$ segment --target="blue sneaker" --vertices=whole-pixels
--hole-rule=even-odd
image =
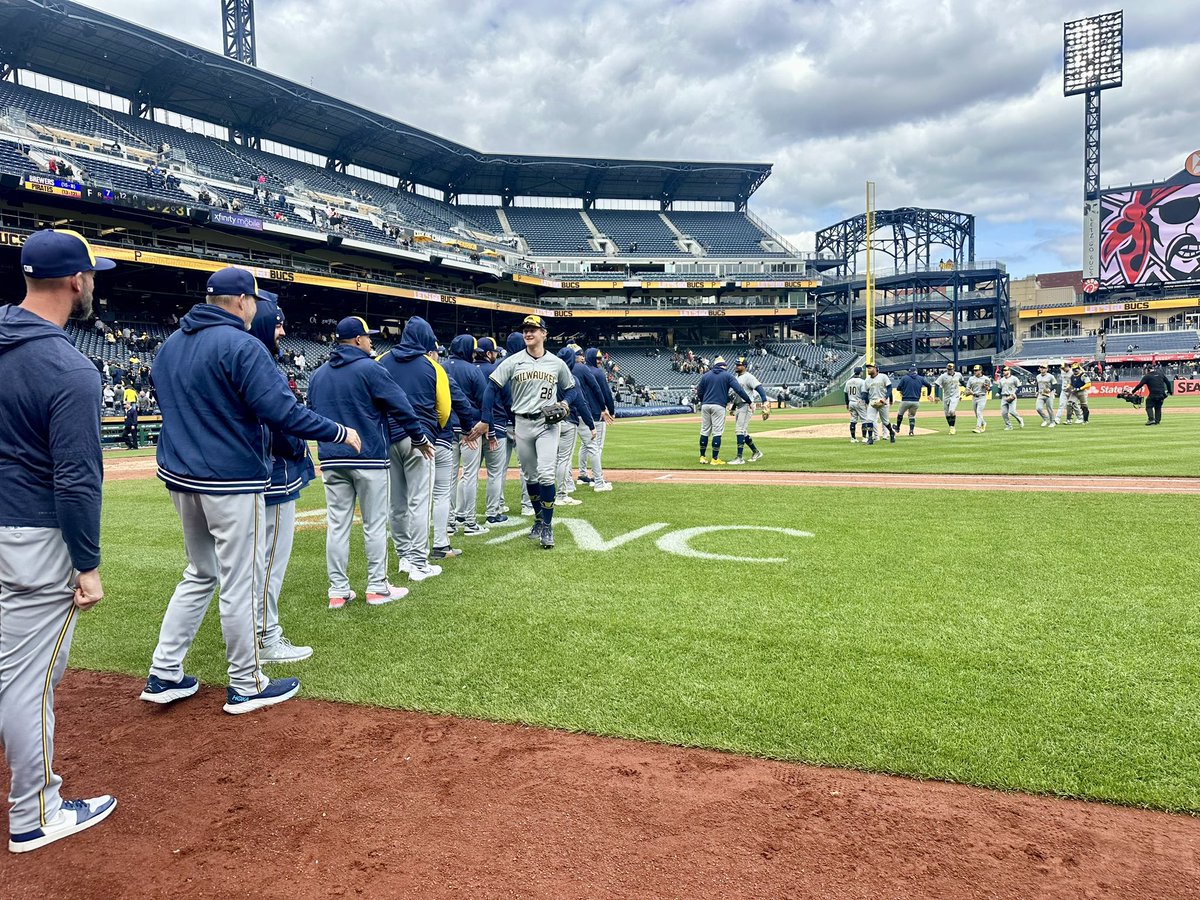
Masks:
[[[92,827],[107,818],[115,809],[117,801],[111,795],[103,795],[97,798],[64,801],[60,810],[44,827],[21,833],[10,834],[9,851],[16,853],[29,852]]]
[[[488,525],[496,525],[506,523],[509,519],[508,515],[498,514],[499,515],[489,516],[485,519]]]
[[[173,682],[167,681],[151,674],[147,680],[145,689],[139,696],[140,700],[163,705],[169,704],[193,695],[197,692],[199,684],[197,678],[185,674],[179,681]]]
[[[294,677],[271,679],[266,689],[256,694],[250,695],[241,695],[230,686],[227,690],[227,701],[223,708],[229,714],[243,714],[283,702],[296,695],[300,686],[299,680]]]

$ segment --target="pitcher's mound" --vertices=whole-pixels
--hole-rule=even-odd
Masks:
[[[846,424],[826,424],[805,426],[762,432],[753,434],[754,439],[776,438],[797,439],[820,438],[834,438],[843,439],[848,436],[848,429]],[[917,436],[937,433],[933,430],[919,427],[915,429]],[[901,440],[907,437],[907,432],[903,430],[897,434]]]

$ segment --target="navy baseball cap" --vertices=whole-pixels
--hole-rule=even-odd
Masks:
[[[258,288],[255,276],[250,272],[244,269],[236,267],[225,267],[212,274],[208,280],[206,288],[206,294],[212,296],[234,296],[245,295],[262,299],[269,299]]]
[[[477,353],[496,352],[496,345],[494,340],[489,337],[478,338],[476,346]]]
[[[115,265],[112,260],[95,256],[91,246],[83,236],[72,230],[45,229],[34,233],[27,238],[22,247],[21,260],[22,270],[26,276],[37,279],[61,278],[88,271],[100,271],[112,269]]]
[[[528,315],[523,320],[522,325],[522,329],[528,327],[532,327],[540,329],[544,331],[548,331],[545,321],[541,316],[535,315]]]
[[[348,340],[360,336],[377,335],[381,331],[369,329],[364,319],[356,316],[348,316],[338,322],[335,333],[338,340]]]
[[[738,356],[735,361],[735,365],[738,366],[745,367],[747,364],[747,359],[743,356]]]

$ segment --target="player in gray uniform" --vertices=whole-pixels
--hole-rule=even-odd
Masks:
[[[737,443],[737,456],[729,465],[740,465],[745,463],[743,456],[744,449],[747,445],[752,453],[750,461],[757,461],[764,456],[758,449],[749,435],[748,428],[756,405],[753,401],[753,391],[758,393],[764,418],[768,417],[766,392],[760,381],[748,371],[747,361],[745,357],[739,357],[735,362],[735,376],[747,395],[751,395],[751,402],[745,402],[735,394],[731,394],[735,417],[735,431]]]
[[[868,363],[866,369],[866,378],[864,382],[864,393],[866,404],[866,418],[867,444],[872,445],[876,439],[876,426],[882,423],[890,442],[895,443],[895,430],[890,421],[890,409],[892,384],[887,375],[880,373],[875,363]]]
[[[1054,421],[1055,425],[1062,424],[1065,420],[1070,424],[1073,420],[1066,416],[1067,409],[1071,394],[1070,390],[1071,372],[1069,364],[1064,362],[1060,365],[1059,386],[1059,402]]]
[[[1049,373],[1049,367],[1045,364],[1041,364],[1036,379],[1036,387],[1037,397],[1035,405],[1035,410],[1041,419],[1041,427],[1054,427],[1056,423],[1054,412],[1054,398],[1057,381],[1053,375]]]
[[[494,403],[494,392],[510,383],[517,454],[531,500],[536,500],[535,519],[529,537],[540,542],[543,549],[552,549],[554,545],[552,523],[555,498],[556,469],[560,431],[559,424],[548,425],[540,410],[545,405],[556,401],[560,390],[566,392],[575,386],[575,381],[565,362],[545,349],[547,327],[542,316],[531,315],[524,318],[521,330],[526,349],[505,357],[490,375],[485,404]]]
[[[1012,430],[1012,425],[1009,417],[1015,418],[1020,428],[1025,428],[1024,419],[1016,411],[1017,396],[1021,383],[1019,378],[1013,375],[1009,366],[1005,366],[1001,378],[998,383],[1001,396],[1001,412],[1006,430]]]
[[[54,692],[65,672],[78,613],[100,602],[104,594],[99,571],[102,467],[100,437],[100,377],[95,367],[74,348],[63,330],[68,319],[91,316],[95,271],[113,268],[112,261],[95,257],[85,239],[74,232],[45,230],[28,236],[20,256],[27,294],[20,306],[0,306],[0,375],[6,388],[0,392],[0,471],[4,472],[0,494],[0,740],[11,774],[8,848],[14,853],[32,851],[96,825],[112,813],[118,802],[110,795],[67,801],[60,795],[61,777],[54,772]],[[8,895],[37,894],[41,877],[14,869],[5,881]],[[94,733],[80,737],[80,749],[86,754]]]
[[[850,417],[850,442],[858,444],[857,428],[861,423],[863,430],[863,442],[867,440],[866,412],[863,371],[862,367],[856,367],[853,371],[853,375],[846,383],[844,388],[846,407]]]
[[[974,365],[972,371],[972,375],[968,379],[966,385],[967,392],[972,396],[973,406],[976,419],[976,427],[972,433],[982,433],[986,431],[986,421],[984,417],[984,411],[992,386],[992,379],[983,374],[982,365]]]
[[[949,429],[950,434],[956,434],[956,414],[961,395],[963,380],[962,374],[957,371],[954,363],[947,363],[946,371],[937,377],[934,382],[935,387],[940,391],[944,413]]]

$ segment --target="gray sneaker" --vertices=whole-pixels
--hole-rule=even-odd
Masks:
[[[259,659],[261,663],[289,663],[302,661],[307,659],[313,655],[313,648],[308,646],[297,646],[292,644],[288,638],[282,636],[280,640],[259,650]]]
[[[542,549],[554,549],[553,526],[543,524],[540,535],[540,540]]]

